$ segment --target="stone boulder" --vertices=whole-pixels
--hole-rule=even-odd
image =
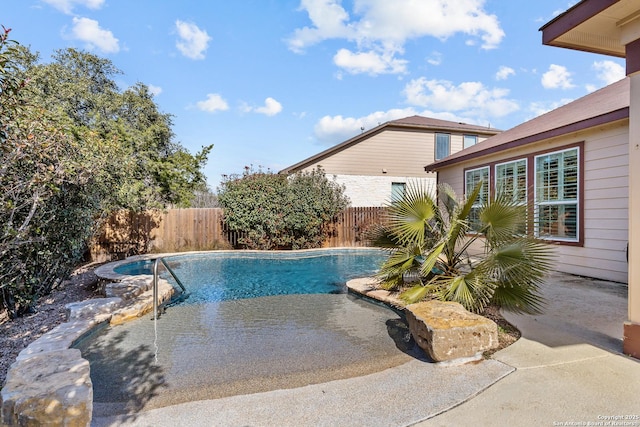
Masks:
[[[457,359],[478,360],[482,357],[483,352],[498,346],[497,324],[491,320],[468,311],[460,304],[455,302],[425,301],[406,306],[405,311],[410,331],[419,346],[436,362],[452,361]]]
[[[88,361],[81,358],[80,350],[68,349],[48,352],[33,356],[25,360],[15,362],[9,369],[5,385],[0,394],[0,425],[13,426],[51,426],[88,427],[91,421],[92,411],[93,392]]]

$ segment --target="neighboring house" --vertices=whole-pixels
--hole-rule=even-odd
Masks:
[[[506,191],[523,204],[527,204],[532,231],[537,236],[557,245],[554,266],[558,271],[627,283],[628,196],[629,78],[625,79],[499,134],[476,145],[425,167],[428,173],[438,172],[438,182],[449,183],[458,195],[468,194],[481,179],[486,183],[482,198],[489,197],[499,189]]]
[[[436,173],[424,175],[424,165],[459,151],[464,147],[470,147],[501,131],[486,127],[416,116],[393,121],[389,121],[289,167],[279,172],[288,174],[300,171],[310,171],[321,165],[328,177],[335,176],[337,182],[343,184],[353,207],[372,206],[381,206],[388,202],[394,193],[402,193],[408,181],[423,181],[425,185],[435,187]]]

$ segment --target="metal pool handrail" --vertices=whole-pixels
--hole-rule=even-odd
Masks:
[[[180,296],[170,301],[172,303],[182,300],[186,299],[189,295],[185,287],[167,263],[164,258],[160,257],[154,260],[153,273],[153,307],[154,319],[159,318],[158,309],[160,308],[158,305],[158,267],[160,262],[161,262],[174,279],[181,289]],[[161,306],[165,306],[164,302]]]

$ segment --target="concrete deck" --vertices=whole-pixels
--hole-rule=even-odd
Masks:
[[[171,426],[179,425],[202,426],[342,426],[402,426],[503,425],[520,426],[545,425],[640,425],[640,361],[622,355],[622,325],[627,315],[626,285],[553,274],[543,290],[549,304],[545,314],[538,316],[505,315],[523,332],[523,337],[513,345],[495,354],[492,360],[458,366],[443,366],[416,359],[397,367],[370,375],[298,388],[187,403],[124,416],[95,418],[92,425]]]

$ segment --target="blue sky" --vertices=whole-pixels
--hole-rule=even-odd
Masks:
[[[141,82],[151,87],[161,111],[173,115],[175,138],[192,152],[207,144],[214,144],[205,172],[214,191],[224,174],[242,173],[244,165],[277,171],[381,123],[415,114],[507,129],[624,77],[623,60],[541,45],[540,27],[576,2],[544,0],[529,1],[521,0],[234,0],[230,1],[170,0],[3,0],[0,24],[12,29],[12,38],[40,53],[43,62],[49,62],[54,50],[73,46],[109,59],[125,73],[117,78],[122,89]]]

